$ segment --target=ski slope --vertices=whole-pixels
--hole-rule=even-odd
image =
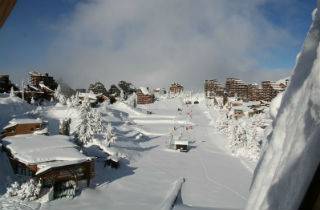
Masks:
[[[199,99],[200,104],[187,107],[179,97],[172,99],[164,99],[150,105],[144,105],[134,109],[120,102],[112,105],[103,105],[99,109],[102,113],[104,123],[111,123],[117,133],[118,139],[112,148],[127,157],[121,161],[121,167],[117,170],[103,167],[103,161],[98,158],[96,162],[96,176],[92,182],[91,187],[82,191],[80,195],[71,200],[63,199],[41,204],[23,202],[1,198],[0,203],[4,208],[21,209],[26,206],[30,209],[44,209],[48,210],[69,209],[93,209],[124,210],[130,209],[135,210],[168,209],[172,204],[174,209],[240,209],[244,207],[247,200],[252,176],[252,171],[238,158],[233,156],[225,149],[226,137],[218,133],[214,127],[215,114],[206,107],[203,100]],[[192,125],[192,129],[187,132],[185,136],[191,143],[191,148],[189,152],[183,153],[166,148],[170,132],[174,126],[182,130],[187,125]],[[51,106],[42,108],[39,114],[52,123],[57,122],[65,116],[71,117],[77,122],[77,115],[75,110],[67,110],[67,108]],[[183,112],[178,112],[177,108],[181,108]],[[191,117],[185,113],[192,113]],[[154,114],[145,114],[150,111]]]
[[[181,190],[181,202],[176,204],[175,209],[190,209],[194,206],[201,209],[217,209],[221,208],[228,209],[240,209],[244,207],[247,200],[252,174],[242,163],[240,159],[234,157],[218,145],[225,140],[223,136],[216,132],[214,128],[210,123],[211,121],[206,114],[207,108],[203,105],[192,105],[192,119],[178,113],[176,107],[183,107],[180,100],[171,99],[157,102],[149,106],[145,105],[140,107],[142,111],[152,111],[155,115],[146,115],[131,109],[130,107],[113,105],[112,109],[116,110],[122,114],[114,114],[133,121],[138,114],[141,121],[136,121],[132,126],[126,127],[118,121],[115,125],[115,129],[124,131],[129,139],[130,129],[139,131],[144,130],[146,135],[150,133],[157,133],[162,135],[150,135],[148,140],[139,142],[140,147],[129,150],[137,155],[130,156],[129,162],[123,163],[118,171],[103,167],[97,163],[97,172],[98,176],[94,182],[98,187],[84,190],[81,195],[72,200],[58,200],[41,205],[41,209],[113,209],[122,210],[126,209],[141,210],[160,209],[164,206],[168,206],[167,201],[172,201],[172,196],[168,197],[178,179],[185,178]],[[191,122],[194,126],[190,133],[191,149],[187,154],[167,149],[166,144],[169,132],[173,126],[173,121],[182,121]],[[180,190],[172,190],[175,192]]]

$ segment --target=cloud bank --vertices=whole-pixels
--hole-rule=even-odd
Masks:
[[[75,87],[87,87],[88,83],[95,81],[100,81],[108,85],[121,80],[129,80],[138,85],[149,85],[155,87],[163,87],[174,81],[180,82],[191,88],[201,87],[204,79],[218,78],[223,79],[228,76],[236,76],[248,81],[279,78],[287,74],[288,70],[265,70],[257,61],[257,57],[266,56],[275,48],[289,42],[292,38],[287,32],[274,26],[265,19],[260,10],[265,0],[143,0],[92,0],[78,3],[72,15],[63,19],[58,25],[58,34],[51,46],[47,56],[48,70],[61,77]]]

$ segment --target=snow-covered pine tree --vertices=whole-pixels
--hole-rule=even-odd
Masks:
[[[110,146],[110,144],[115,142],[117,138],[115,132],[114,134],[113,129],[110,122],[109,124],[108,122],[107,129],[107,136],[106,134],[107,145]]]
[[[91,108],[89,101],[90,100],[86,97],[79,108],[80,116],[80,123],[76,129],[75,134],[78,141],[80,145],[84,145],[92,141],[93,135],[102,132],[104,129],[102,122],[101,113],[96,110]]]
[[[64,95],[62,93],[60,85],[58,85],[58,86],[54,93],[54,97],[60,104],[65,105],[66,103],[66,99]]]
[[[35,101],[33,97],[32,96],[30,103],[30,104],[34,105],[35,103]]]
[[[33,179],[31,179],[26,182],[21,184],[17,183],[19,182],[14,182],[11,186],[7,188],[6,197],[16,197],[21,200],[25,200],[30,201],[36,200],[39,197],[42,185],[41,181],[36,181]]]
[[[14,97],[15,96],[14,91],[13,85],[10,90],[10,97]]]

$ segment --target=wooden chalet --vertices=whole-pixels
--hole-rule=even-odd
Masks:
[[[8,125],[3,128],[2,136],[4,137],[9,136],[13,136],[23,134],[30,134],[43,131],[45,133],[47,133],[46,127],[46,123],[42,120],[38,118],[39,119],[30,119],[24,118],[26,119],[14,119],[10,121]]]
[[[154,103],[155,99],[155,98],[154,94],[150,92],[148,88],[142,87],[140,88],[136,91],[137,99],[137,104],[147,104]]]
[[[182,93],[184,89],[182,85],[178,83],[174,82],[169,88],[170,93],[173,94],[177,94]]]
[[[72,181],[75,183],[73,190],[81,189],[82,187],[89,186],[91,180],[94,175],[94,160],[84,155],[77,149],[76,145],[71,142],[70,137],[59,135],[53,136],[35,135],[29,134],[27,135],[21,135],[5,137],[2,141],[3,149],[7,154],[14,172],[23,177],[31,177],[42,182],[42,195],[43,193],[53,189],[53,197],[56,198],[63,197],[66,190],[71,190],[66,185],[67,182]]]

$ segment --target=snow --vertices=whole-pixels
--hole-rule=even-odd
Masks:
[[[52,163],[47,163],[45,162],[60,161],[66,161],[65,164],[67,164],[71,161],[75,161],[82,162],[88,160],[89,158],[85,156],[78,151],[73,143],[69,141],[70,137],[59,135],[50,136],[36,135],[19,135],[15,136],[5,137],[2,141],[4,146],[9,149],[16,159],[26,164],[37,164],[42,163],[39,167],[48,167],[46,166]]]
[[[141,87],[139,88],[144,95],[150,95],[151,94],[149,90],[145,87]]]
[[[295,66],[289,86],[284,94],[279,110],[274,123],[273,133],[269,139],[266,149],[261,158],[258,165],[253,182],[246,210],[254,210],[258,209],[263,210],[270,209],[275,210],[287,209],[294,210],[298,209],[320,161],[320,155],[319,151],[320,143],[319,139],[320,133],[320,97],[319,93],[320,87],[320,49],[319,45],[320,39],[320,16],[319,11],[320,1],[318,1],[318,9],[314,14],[314,21],[310,29],[303,46],[302,51]]]
[[[270,114],[273,119],[275,119],[277,115],[278,111],[280,107],[283,96],[283,92],[282,92],[278,94],[272,101],[270,105]]]
[[[175,141],[174,144],[177,145],[189,145],[189,142],[187,141]]]
[[[178,195],[181,190],[182,186],[185,181],[185,179],[183,178],[179,178],[178,180],[173,183],[172,189],[168,192],[167,196],[163,202],[162,203],[160,207],[156,208],[156,209],[163,210],[171,210],[174,205],[175,202]]]
[[[29,104],[23,100],[17,97],[10,97],[7,95],[1,95],[0,93],[0,127],[2,128],[6,125],[7,125],[10,120],[15,117],[24,117],[25,113],[32,110],[34,107]]]
[[[164,97],[152,104],[139,106],[134,108],[122,102],[118,102],[112,105],[104,104],[94,110],[101,112],[102,122],[106,128],[110,123],[116,138],[109,146],[102,135],[95,135],[93,141],[84,148],[84,153],[95,157],[95,170],[96,176],[91,183],[91,188],[85,189],[72,200],[57,200],[41,204],[41,209],[115,209],[120,210],[124,209],[141,210],[160,209],[164,207],[174,205],[174,209],[190,209],[192,205],[205,209],[213,209],[244,208],[247,199],[252,176],[252,172],[241,157],[236,157],[227,149],[228,141],[227,137],[218,132],[216,128],[216,119],[220,116],[205,105],[203,95],[199,94],[188,97],[201,103],[196,105],[186,105],[183,94],[179,97],[168,99]],[[74,132],[80,121],[80,111],[75,107],[59,106],[48,106],[38,110],[37,114],[49,122],[49,132],[56,135],[59,121],[67,117],[71,117],[71,132]],[[192,125],[187,135],[190,142],[190,151],[186,154],[167,149],[167,141],[174,126],[183,132]],[[104,162],[107,158],[106,153],[112,157],[121,158],[121,166],[116,170],[104,166]],[[66,157],[64,153],[69,147],[65,148],[63,144],[54,150],[56,154],[47,153],[54,158],[63,156],[70,163],[78,160]],[[58,165],[65,159],[39,163],[42,168],[38,173]],[[41,161],[48,157],[39,150],[26,147],[33,156],[39,155]],[[19,202],[10,204],[0,199],[0,205],[16,205],[18,209],[21,208]],[[23,157],[32,160],[37,160],[37,158]],[[152,111],[152,115],[145,114],[148,111]],[[181,185],[181,177],[186,181]],[[40,140],[33,145],[41,144]],[[184,111],[178,112],[178,107]],[[175,203],[178,198],[181,203]],[[42,146],[46,145],[50,147],[50,142]]]

